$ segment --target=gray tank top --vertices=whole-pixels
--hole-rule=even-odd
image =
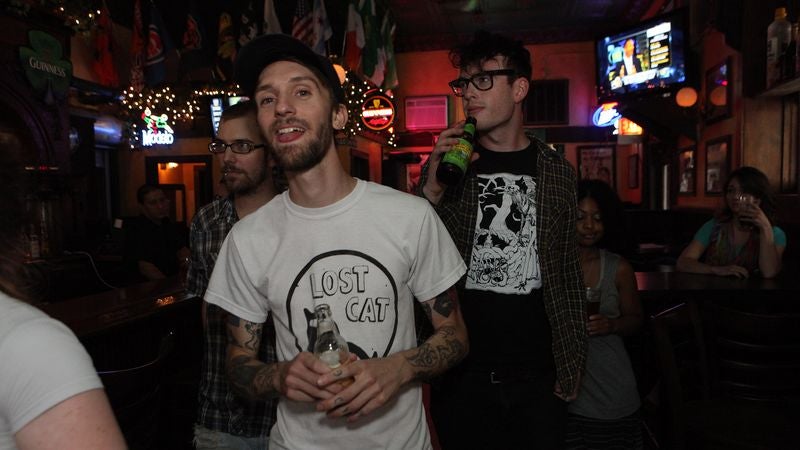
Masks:
[[[631,364],[621,336],[614,334],[603,336],[589,337],[585,370],[582,377],[581,387],[577,399],[570,403],[568,412],[591,418],[611,420],[625,417],[637,411],[640,405],[640,401]],[[610,318],[620,317],[619,298],[615,283],[616,273],[620,259],[619,255],[600,250],[601,276],[597,287],[601,289],[600,313]]]

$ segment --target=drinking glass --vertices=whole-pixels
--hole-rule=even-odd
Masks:
[[[601,299],[601,290],[598,288],[586,287],[585,290],[586,293],[587,311],[588,316],[599,314],[600,303]]]

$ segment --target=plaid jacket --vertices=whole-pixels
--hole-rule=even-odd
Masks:
[[[225,365],[227,340],[224,310],[215,305],[204,303],[206,310],[206,320],[204,324],[204,347],[199,394],[199,408],[197,422],[208,429],[246,437],[268,436],[276,415],[277,399],[253,403],[235,396],[228,383],[225,372]],[[200,209],[192,220],[190,235],[191,260],[188,275],[187,294],[203,297],[222,243],[238,218],[231,197],[218,199]],[[274,326],[270,317],[265,324],[258,356],[260,360],[269,363],[277,361],[275,346]]]
[[[538,149],[536,174],[537,236],[539,259],[541,264],[543,297],[552,332],[552,348],[558,379],[564,392],[572,392],[583,369],[585,359],[587,340],[585,328],[585,308],[583,295],[583,280],[577,250],[576,223],[576,177],[573,168],[562,156],[532,135],[527,135]],[[466,176],[458,185],[448,188],[440,202],[435,208],[467,263],[471,260],[478,209],[478,180],[474,169],[471,165]],[[428,164],[422,170],[419,186],[420,195],[427,179]],[[458,286],[463,289],[467,277],[463,277]],[[513,311],[503,311],[502,314],[513,314]]]

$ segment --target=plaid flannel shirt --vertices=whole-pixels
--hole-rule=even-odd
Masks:
[[[542,277],[543,300],[552,331],[552,349],[557,372],[557,377],[564,392],[573,392],[584,366],[587,342],[582,273],[578,258],[576,230],[576,175],[571,165],[560,155],[533,135],[527,135],[537,149],[536,172],[537,238]],[[447,189],[438,205],[434,206],[466,262],[470,262],[478,211],[478,180],[474,169],[471,165],[464,179],[457,185]],[[423,168],[418,190],[420,196],[428,176],[428,164]],[[459,281],[459,288],[464,289],[466,276]],[[513,314],[513,311],[504,311],[500,314]]]
[[[199,394],[199,408],[197,422],[209,429],[245,437],[268,436],[276,415],[277,399],[253,402],[237,397],[231,389],[225,373],[225,366],[227,339],[224,310],[215,305],[204,303],[206,310],[206,321],[204,325],[204,347]],[[190,233],[191,256],[186,293],[203,298],[222,243],[238,218],[232,199],[228,197],[215,200],[198,211],[192,221]],[[265,324],[258,356],[261,361],[270,363],[277,362],[274,325],[270,316]]]

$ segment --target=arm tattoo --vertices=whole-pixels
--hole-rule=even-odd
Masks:
[[[451,287],[450,289],[440,294],[434,299],[433,310],[444,317],[449,317],[452,312],[457,308],[457,295],[455,289]]]
[[[228,314],[227,334],[229,347],[226,368],[228,378],[233,388],[238,394],[247,399],[272,397],[277,395],[271,383],[272,378],[276,371],[278,366],[273,364],[267,365],[257,359],[258,348],[262,334],[263,324],[253,323],[239,318],[232,314]]]
[[[426,303],[421,303],[422,308],[429,321],[432,320],[432,310],[430,305]]]
[[[434,335],[439,342],[433,342],[429,340],[416,349],[414,353],[407,358],[408,363],[415,369],[416,374],[415,379],[419,381],[424,381],[429,379],[446,369],[453,366],[465,356],[466,352],[466,347],[456,336],[455,326],[445,326],[438,329]]]

